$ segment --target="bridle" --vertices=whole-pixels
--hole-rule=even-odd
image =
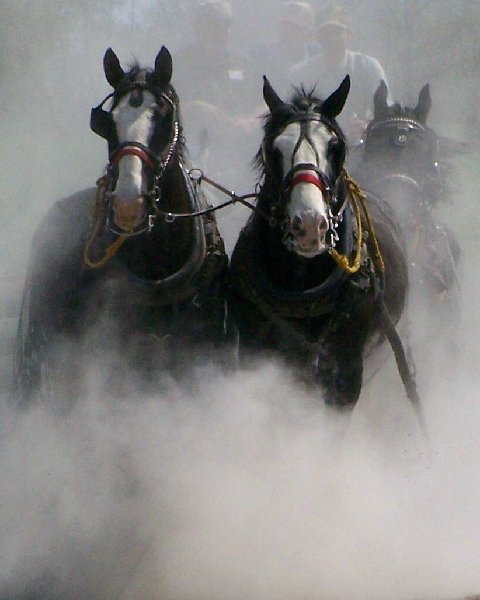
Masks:
[[[389,142],[399,148],[406,148],[414,134],[419,134],[428,144],[431,149],[431,165],[423,177],[419,179],[407,172],[397,171],[381,175],[373,180],[370,184],[373,188],[381,187],[389,183],[399,183],[411,189],[422,204],[432,204],[429,200],[432,192],[428,188],[441,182],[442,178],[438,161],[439,149],[439,140],[433,131],[415,119],[404,116],[398,116],[371,123],[367,128],[364,141],[364,146],[367,157],[370,152],[375,156],[374,140],[383,132],[390,134]]]
[[[405,146],[408,142],[412,134],[416,132],[429,139],[431,144],[434,148],[434,154],[438,156],[439,146],[439,140],[432,130],[416,120],[408,117],[392,117],[376,122],[372,122],[367,128],[364,142],[367,148],[372,138],[379,130],[395,130],[395,135],[392,141],[397,146]]]
[[[101,103],[91,110],[90,126],[93,132],[107,140],[109,147],[109,160],[104,178],[105,186],[105,196],[109,199],[112,195],[119,161],[124,157],[129,155],[138,157],[151,173],[151,181],[150,188],[144,195],[148,202],[148,207],[144,221],[133,230],[127,233],[117,230],[111,218],[107,214],[107,227],[114,233],[118,235],[138,235],[152,229],[155,221],[156,213],[156,205],[159,201],[161,196],[160,185],[162,177],[170,163],[180,138],[180,126],[177,114],[177,107],[174,101],[165,93],[147,82],[137,81],[114,91],[103,99]],[[169,143],[158,155],[150,148],[137,141],[127,141],[119,144],[112,112],[121,97],[133,90],[148,91],[154,95],[158,104],[162,100],[172,108],[172,124]],[[103,106],[110,98],[114,98],[113,105],[109,111],[104,110]]]
[[[348,203],[348,195],[342,196],[340,183],[341,179],[340,174],[333,180],[323,171],[319,167],[319,153],[309,133],[308,126],[311,122],[319,122],[324,124],[332,134],[338,135],[329,122],[318,113],[310,110],[302,114],[296,114],[285,123],[284,128],[293,123],[300,123],[300,135],[295,145],[292,155],[292,167],[283,177],[281,182],[277,201],[271,204],[271,216],[270,223],[272,227],[280,223],[284,231],[283,242],[289,249],[293,249],[293,241],[287,225],[288,217],[284,214],[286,206],[296,185],[303,183],[309,183],[315,185],[320,191],[326,200],[327,207],[328,239],[327,248],[334,248],[339,240],[338,227],[343,219],[343,214]],[[316,163],[294,163],[295,156],[304,140],[308,143],[314,152]],[[278,215],[284,215],[280,219]]]

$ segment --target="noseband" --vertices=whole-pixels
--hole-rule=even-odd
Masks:
[[[326,174],[318,168],[318,166],[312,163],[296,163],[285,176],[282,182],[282,189],[283,195],[290,196],[295,186],[301,183],[309,183],[315,185],[323,195],[327,197],[329,202],[334,200],[331,183],[330,180]]]

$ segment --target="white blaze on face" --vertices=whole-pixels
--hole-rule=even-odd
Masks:
[[[301,182],[293,187],[287,207],[287,212],[294,251],[305,257],[312,257],[326,250],[325,238],[328,224],[327,200],[317,186],[311,183]],[[332,174],[330,165],[327,158],[328,144],[335,137],[322,122],[314,121],[306,122],[308,134],[318,154],[318,164],[314,149],[307,139],[303,139],[296,151],[296,146],[301,135],[301,127],[299,123],[290,123],[275,140],[274,146],[282,155],[284,174],[288,173],[294,166],[303,163],[307,163],[315,165],[331,179]],[[301,170],[297,173],[309,172]]]
[[[129,102],[130,94],[125,95],[112,112],[116,126],[119,143],[130,142],[139,142],[148,148],[153,132],[153,116],[156,103],[154,95],[150,92],[143,90],[143,103],[137,107],[130,106]],[[118,164],[119,174],[114,195],[121,204],[133,204],[147,191],[143,180],[143,162],[138,156],[128,155],[121,158]]]

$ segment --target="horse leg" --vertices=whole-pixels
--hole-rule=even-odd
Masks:
[[[238,362],[241,367],[248,368],[255,366],[260,358],[266,358],[272,355],[275,347],[272,343],[271,339],[271,325],[262,312],[253,304],[240,295],[230,289],[228,301],[229,313],[235,332],[235,337],[238,337]]]
[[[363,350],[369,329],[368,320],[364,321],[352,315],[346,315],[344,319],[325,337],[321,344],[318,356],[316,375],[320,384],[325,391],[325,403],[338,407],[347,408],[353,408],[359,397],[362,388],[363,370]]]

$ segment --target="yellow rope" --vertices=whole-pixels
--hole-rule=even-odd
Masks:
[[[351,265],[347,256],[340,254],[334,247],[329,250],[330,254],[337,264],[349,274],[355,274],[360,268],[362,261],[363,230],[361,218],[360,208],[354,194],[352,192],[351,199],[355,214],[357,229],[357,245],[355,257]]]
[[[383,273],[385,270],[385,265],[367,206],[365,194],[361,190],[357,183],[351,178],[344,168],[343,173],[344,179],[348,187],[355,214],[357,226],[357,245],[356,254],[353,263],[349,264],[348,257],[340,254],[334,249],[330,249],[330,253],[339,266],[343,268],[347,273],[352,274],[356,273],[359,269],[361,265],[361,254],[363,242],[363,229],[360,206],[364,214],[369,235],[373,249],[373,261],[377,271]]]
[[[104,212],[102,209],[103,203],[103,197],[106,185],[106,179],[103,177],[97,181],[97,190],[93,214],[95,222],[93,232],[85,247],[83,257],[86,265],[93,269],[98,269],[104,266],[116,253],[129,236],[127,235],[121,235],[104,251],[104,256],[97,261],[92,261],[89,256],[91,247],[97,235],[103,220]]]
[[[383,273],[385,270],[385,266],[379,245],[367,206],[366,201],[366,197],[358,185],[348,174],[344,168],[344,177],[352,194],[356,194],[360,201],[366,220],[370,238],[373,248],[374,256],[373,258],[375,266],[378,271]]]

